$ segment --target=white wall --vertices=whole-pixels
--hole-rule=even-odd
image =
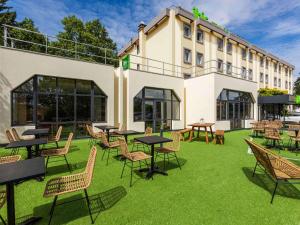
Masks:
[[[0,96],[1,100],[0,107],[0,113],[2,117],[0,124],[0,143],[7,143],[4,131],[11,126],[11,106],[10,91],[19,85],[29,78],[36,74],[79,79],[93,80],[105,93],[108,97],[107,108],[107,124],[114,124],[114,68],[110,66],[73,60],[57,57],[48,56],[40,54],[30,53],[22,51],[0,48]],[[21,131],[25,127],[17,127]]]
[[[181,100],[180,107],[180,120],[173,121],[172,125],[172,129],[182,129],[184,125],[184,81],[182,78],[178,78],[169,76],[163,76],[158,74],[140,71],[131,70],[124,71],[124,75],[127,81],[127,125],[128,129],[130,129],[138,131],[143,132],[145,128],[145,122],[133,122],[133,98],[145,87],[152,87],[170,89],[174,90],[177,95]]]

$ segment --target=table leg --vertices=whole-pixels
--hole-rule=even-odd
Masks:
[[[190,134],[189,141],[192,141],[192,139],[194,135],[194,127],[192,127],[192,131],[191,129]]]
[[[214,135],[212,130],[212,126],[210,126],[210,131],[212,139],[214,138]]]
[[[209,143],[208,136],[207,127],[205,127],[205,133],[206,143],[208,144]]]
[[[109,134],[109,129],[106,130],[107,134],[107,139],[109,143],[110,141],[109,137],[110,139]]]
[[[126,143],[128,143],[128,135],[124,135]]]
[[[32,158],[32,146],[28,146],[26,147],[27,151],[27,158],[30,159]]]
[[[198,127],[198,131],[197,138],[199,138],[200,132],[200,127]]]
[[[7,214],[8,224],[11,225],[15,225],[15,210],[14,193],[14,184],[12,183],[7,183],[6,185],[7,203]]]

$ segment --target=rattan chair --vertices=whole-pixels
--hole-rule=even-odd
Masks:
[[[141,162],[144,162],[147,167],[148,167],[147,159],[150,159],[151,157],[152,156],[148,155],[142,151],[133,152],[129,152],[127,144],[124,138],[119,138],[120,147],[121,151],[121,155],[125,158],[121,176],[122,179],[125,167],[125,166],[129,166],[131,171],[130,180],[130,188],[132,185],[132,183],[133,169],[139,167],[141,170]],[[134,167],[134,163],[136,162],[140,163],[138,167]]]
[[[51,149],[42,150],[41,152],[41,156],[46,157],[47,157],[46,164],[46,169],[47,171],[48,164],[50,157],[64,157],[66,163],[70,172],[71,172],[71,169],[66,157],[70,148],[71,142],[73,137],[73,133],[70,133],[68,137],[67,141],[64,147],[63,148]]]
[[[221,143],[219,144],[223,145],[225,141],[225,131],[223,130],[216,130],[214,136],[214,141],[213,139],[214,144]]]
[[[149,152],[149,146],[144,144],[144,143],[134,140],[132,142],[132,151],[137,151],[141,150],[145,151],[147,149]],[[144,136],[151,136],[153,133],[153,129],[151,127],[147,127],[145,130]]]
[[[15,162],[20,160],[21,158],[21,156],[19,155],[11,155],[13,156],[8,156],[0,157],[0,164],[9,163]]]
[[[158,157],[162,157],[159,155],[163,155],[164,163],[164,171],[166,168],[166,156],[169,164],[170,157],[173,158],[175,158],[180,169],[181,169],[181,166],[178,159],[176,154],[180,149],[180,144],[181,136],[180,132],[171,132],[171,139],[174,141],[165,143],[163,147],[161,147],[155,148],[156,154],[156,158]]]
[[[118,134],[117,135],[116,131],[112,131],[110,134],[110,139],[112,139],[112,141],[116,141],[123,136]],[[126,130],[126,128],[125,124],[118,123],[118,131],[122,131]]]
[[[270,141],[273,142],[273,147],[277,146],[276,145],[277,142],[279,149],[280,152],[280,148],[284,147],[283,146],[283,142],[278,130],[279,129],[273,128],[266,128],[265,131],[265,135],[264,137],[266,141],[265,144],[268,145]]]
[[[265,130],[265,124],[261,122],[256,122],[252,124],[252,129],[251,127],[252,131],[252,135],[253,133],[257,138],[258,134],[263,134]]]
[[[257,166],[261,167],[271,178],[275,183],[275,187],[272,194],[271,202],[272,204],[279,183],[288,184],[293,183],[298,184],[298,181],[294,182],[296,180],[300,180],[300,167],[294,164],[286,159],[279,156],[273,153],[267,149],[258,144],[253,142],[254,141],[245,140],[250,147],[256,159],[256,163],[253,172],[254,177],[256,172]]]
[[[19,135],[15,128],[13,128],[12,127],[11,132],[15,141],[19,141],[23,140]]]
[[[13,136],[11,131],[7,129],[5,132],[7,139],[9,142],[10,143],[14,142],[15,141],[16,141],[14,137],[15,136]],[[19,152],[19,148],[13,148],[11,152],[11,155],[14,155],[18,153]]]
[[[6,192],[4,190],[0,190],[0,209],[3,207],[6,201]],[[6,225],[6,223],[3,217],[0,215],[0,219],[4,225]]]
[[[288,126],[287,134],[289,138],[288,145],[290,148],[292,144],[292,143],[296,137],[296,131],[291,129],[300,128],[300,125],[299,125],[292,124]]]
[[[56,133],[56,134],[53,138],[48,140],[48,143],[55,143],[57,148],[59,148],[59,144],[58,144],[61,138],[61,135],[63,127],[61,126],[60,125]]]
[[[102,161],[106,152],[107,154],[106,165],[108,165],[109,156],[111,151],[115,150],[117,153],[118,156],[118,149],[120,145],[119,141],[108,142],[107,137],[103,131],[101,135],[101,136],[102,148],[103,150]]]
[[[89,146],[93,146],[93,145],[97,144],[98,141],[101,141],[101,136],[103,133],[102,131],[97,133],[98,132],[94,132],[93,127],[90,125],[86,124],[86,128],[88,133],[90,137],[89,142]]]
[[[97,150],[95,146],[93,146],[90,153],[86,167],[84,172],[67,176],[64,176],[51,179],[47,182],[43,197],[55,197],[50,211],[50,219],[48,224],[50,224],[54,213],[54,210],[58,196],[69,193],[71,193],[83,190],[85,194],[86,201],[88,206],[90,217],[93,224],[94,222],[91,211],[90,205],[90,201],[88,196],[87,189],[90,185],[92,180],[94,167],[96,158]]]

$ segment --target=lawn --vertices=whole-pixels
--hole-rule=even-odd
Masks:
[[[111,157],[107,167],[105,160],[101,160],[102,152],[99,146],[92,184],[88,190],[92,200],[95,224],[108,225],[130,224],[135,225],[162,224],[166,225],[218,224],[256,224],[277,224],[300,224],[300,185],[285,185],[279,186],[274,202],[270,205],[271,193],[275,185],[264,173],[259,171],[255,177],[251,176],[255,160],[253,156],[247,153],[247,146],[243,139],[249,137],[250,130],[242,130],[225,133],[226,142],[224,146],[207,144],[203,141],[183,142],[178,156],[182,165],[182,171],[176,165],[176,161],[171,161],[167,176],[155,175],[153,180],[144,180],[136,173],[134,179],[133,187],[129,188],[129,167],[125,172],[125,176],[121,180],[120,178],[123,163]],[[43,193],[46,181],[53,177],[70,174],[63,161],[50,163],[45,182],[39,182],[32,180],[18,184],[15,189],[16,215],[19,218],[32,214],[44,217],[40,224],[48,224],[49,212],[53,198],[43,198]],[[78,200],[55,208],[54,216],[51,224],[91,224],[85,200]],[[83,170],[89,153],[88,140],[74,140],[68,158],[75,173]],[[59,197],[59,202],[72,200],[84,197],[83,191]],[[300,155],[284,151],[280,154],[300,160]],[[6,218],[6,204],[0,213]],[[0,149],[0,155],[8,154],[8,150]],[[263,142],[262,138],[257,138],[257,142]],[[19,152],[25,155],[25,150]]]

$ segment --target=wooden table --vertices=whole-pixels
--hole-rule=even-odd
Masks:
[[[33,159],[23,160],[11,163],[3,164],[0,165],[0,184],[6,185],[7,207],[7,213],[8,225],[16,225],[15,216],[15,208],[14,187],[14,183],[33,178],[36,178],[45,175],[45,163],[43,157],[38,157]],[[41,219],[40,217],[31,217],[21,224],[32,224],[37,221]],[[31,194],[35,193],[33,191]]]
[[[206,141],[207,145],[209,142],[208,133],[208,129],[209,127],[212,139],[214,138],[214,136],[212,130],[212,126],[215,124],[213,123],[193,123],[195,124],[191,124],[187,126],[192,126],[192,130],[191,132],[189,141],[192,141],[193,136],[194,132],[194,129],[197,128],[198,128],[198,135],[197,135],[199,138],[199,133],[201,128],[204,128]]]

